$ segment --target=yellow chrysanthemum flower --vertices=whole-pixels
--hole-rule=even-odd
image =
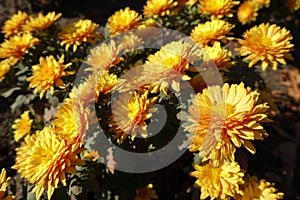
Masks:
[[[36,199],[40,198],[44,190],[47,190],[47,195],[49,200],[54,192],[55,188],[57,188],[59,183],[66,186],[66,174],[72,174],[76,173],[75,165],[84,165],[84,162],[76,156],[84,150],[80,148],[80,144],[77,140],[68,141],[57,134],[57,132],[54,127],[45,127],[44,129],[29,137],[25,138],[20,147],[16,149],[17,154],[16,163],[12,168],[18,170],[22,177],[27,179],[31,183],[35,185],[32,191],[36,193]]]
[[[148,184],[146,187],[137,189],[136,192],[136,196],[134,200],[147,200],[158,199],[158,197],[155,190],[151,189],[153,188],[153,185],[152,184]]]
[[[118,96],[118,99],[113,102],[112,106],[113,114],[111,122],[112,129],[114,132],[114,138],[119,140],[120,143],[130,134],[133,141],[135,137],[138,133],[143,137],[148,137],[147,129],[147,125],[146,120],[152,116],[152,112],[154,111],[151,107],[157,98],[152,98],[148,99],[148,91],[144,92],[146,93],[140,94],[136,92],[131,93],[129,92]]]
[[[13,200],[16,198],[13,196],[8,196],[4,197],[6,192],[6,189],[11,178],[10,177],[6,177],[6,171],[4,168],[1,170],[0,179],[0,200]]]
[[[85,107],[89,106],[90,104],[91,103],[96,101],[96,93],[97,83],[94,74],[91,74],[81,83],[75,87],[73,87],[73,88],[69,94],[70,98],[74,100],[72,101],[79,102]]]
[[[216,19],[214,20],[205,22],[204,24],[198,24],[192,31],[190,37],[204,47],[215,42],[219,40],[223,42],[227,40],[225,35],[229,33],[230,31],[234,26],[228,22],[222,20],[218,20]]]
[[[95,23],[94,23],[90,20],[80,20],[76,22],[66,26],[63,29],[58,35],[59,39],[62,40],[60,44],[63,45],[67,45],[65,46],[66,52],[69,48],[69,47],[73,45],[73,51],[75,52],[78,46],[83,42],[94,43],[94,38],[98,38],[101,37],[100,34],[97,34],[96,31],[99,25]]]
[[[194,165],[195,171],[191,172],[190,175],[197,178],[195,185],[197,187],[201,187],[201,194],[200,199],[206,199],[208,196],[212,199],[226,199],[229,197],[233,197],[237,194],[242,194],[241,190],[238,185],[243,183],[243,178],[244,174],[240,168],[237,162],[224,162],[218,167],[214,167],[209,163],[202,165]]]
[[[32,16],[30,16],[28,21],[24,24],[22,29],[25,31],[29,31],[29,32],[46,29],[47,28],[52,25],[55,21],[59,19],[62,15],[61,13],[57,14],[54,13],[56,12],[50,12],[46,15],[41,14],[43,13],[38,13],[38,15],[36,18]]]
[[[36,65],[32,66],[32,76],[26,79],[30,82],[29,87],[31,88],[35,88],[34,91],[35,95],[39,90],[40,92],[40,97],[41,99],[46,91],[46,90],[50,90],[50,93],[53,94],[54,92],[54,85],[55,85],[61,88],[64,88],[65,86],[61,78],[61,77],[66,76],[73,74],[74,74],[74,71],[65,71],[68,67],[72,65],[71,63],[66,64],[62,64],[64,63],[64,55],[62,55],[58,61],[51,55],[49,56],[44,57],[46,58],[40,57],[39,61],[40,63]]]
[[[114,74],[109,74],[109,72],[107,71],[103,71],[102,73],[98,73],[95,77],[96,83],[96,92],[95,97],[96,95],[96,100],[97,102],[97,98],[100,96],[101,92],[102,94],[106,94],[111,93],[114,89],[116,85],[118,82],[118,77]]]
[[[162,16],[170,14],[170,9],[177,5],[177,2],[176,2],[172,0],[147,0],[146,4],[143,9],[143,13],[145,17],[158,16]]]
[[[233,66],[234,62],[232,61],[231,60],[232,52],[231,52],[226,49],[221,47],[220,43],[213,43],[215,44],[211,47],[208,46],[204,48],[205,52],[205,54],[207,54],[209,60],[213,61],[215,65],[219,68],[224,68],[228,67]],[[205,61],[206,61],[205,57],[204,60]]]
[[[63,138],[70,140],[80,137],[83,141],[88,130],[90,125],[95,122],[94,117],[94,113],[90,111],[89,107],[84,107],[84,106],[81,102],[77,100],[73,100],[68,98],[65,102],[58,107],[58,110],[55,116],[56,116],[55,121],[54,119],[53,124],[56,128],[57,133]]]
[[[4,79],[6,74],[9,72],[10,68],[12,65],[13,64],[14,66],[14,63],[12,63],[10,58],[7,58],[7,59],[0,61],[0,82]]]
[[[118,46],[120,45],[121,46],[123,51],[125,51],[125,52],[139,49],[140,46],[142,49],[143,39],[138,36],[134,34],[126,34],[121,40],[118,45]]]
[[[256,20],[256,18],[258,15],[257,10],[258,10],[251,1],[244,1],[239,7],[237,11],[237,17],[240,23],[241,22],[244,26],[244,24],[249,23]]]
[[[6,21],[5,22],[2,28],[2,33],[4,33],[6,38],[10,36],[18,33],[21,32],[22,26],[24,25],[28,18],[28,15],[26,13],[19,10],[16,14],[14,14],[11,18]]]
[[[233,13],[232,8],[240,3],[239,1],[229,0],[199,0],[200,4],[200,13],[205,14],[210,14],[214,20],[214,18],[221,18],[224,16],[231,17],[233,16],[232,11]]]
[[[290,33],[286,28],[282,28],[274,24],[270,25],[269,23],[263,23],[258,26],[256,26],[246,31],[243,35],[244,39],[237,39],[241,46],[237,50],[240,56],[248,56],[243,59],[246,60],[250,60],[249,67],[251,67],[261,61],[262,69],[265,70],[269,66],[271,66],[273,70],[277,70],[278,63],[282,64],[286,64],[285,59],[292,59],[290,52],[294,46],[295,45],[291,44],[292,37]]]
[[[202,159],[205,155],[207,159],[211,159],[214,166],[218,166],[221,161],[234,161],[234,155],[236,148],[243,146],[249,151],[254,154],[256,148],[252,145],[251,140],[262,139],[268,135],[260,123],[268,121],[267,116],[265,113],[269,107],[265,104],[258,104],[259,93],[252,91],[249,87],[245,88],[243,83],[238,85],[234,84],[230,86],[226,83],[221,87],[219,86],[209,86],[200,93],[196,94],[192,101],[192,105],[188,109],[188,114],[183,125],[186,131],[190,132],[189,140],[192,142],[189,147],[191,152],[199,151],[199,155]]]
[[[255,6],[257,9],[261,9],[263,6],[268,7],[270,6],[270,1],[272,0],[250,0]]]
[[[255,176],[251,176],[253,177],[247,177],[245,180],[245,184],[241,187],[245,188],[243,190],[243,195],[239,195],[234,199],[241,200],[247,200],[251,199],[264,200],[274,200],[283,199],[283,196],[284,194],[280,192],[277,192],[277,190],[274,186],[274,184],[270,183],[263,179],[261,180],[257,180],[259,179]]]
[[[22,33],[24,34],[20,34],[12,36],[5,40],[0,46],[0,58],[6,58],[13,57],[17,61],[22,58],[23,55],[27,53],[29,48],[41,42],[36,38],[34,37],[29,33]]]
[[[20,118],[15,120],[13,125],[12,126],[13,129],[15,129],[14,132],[14,138],[17,142],[22,138],[25,136],[30,134],[31,126],[33,121],[31,118],[30,120],[29,111],[24,111],[26,112],[22,113]]]
[[[122,57],[120,57],[120,54],[122,49],[120,45],[116,45],[115,41],[112,40],[108,43],[103,43],[96,47],[97,48],[92,49],[86,61],[86,63],[93,67],[86,69],[88,70],[92,70],[95,72],[99,71],[100,72],[104,70],[108,70],[110,67],[115,65],[122,61]]]
[[[106,26],[109,30],[111,35],[115,35],[128,30],[135,28],[140,22],[142,18],[136,11],[132,10],[128,7],[124,8],[126,9],[121,9],[118,11],[117,11],[111,16],[108,19]]]
[[[202,52],[197,44],[191,44],[186,42],[176,41],[165,45],[158,51],[154,54],[148,56],[146,63],[145,61],[145,66],[143,75],[145,80],[149,79],[153,76],[153,81],[162,86],[162,88],[167,87],[170,85],[174,90],[179,91],[179,80],[183,79],[187,80],[191,79],[184,72],[189,69],[191,62],[195,61],[196,57],[200,58],[203,52]],[[148,75],[151,74],[151,76]]]

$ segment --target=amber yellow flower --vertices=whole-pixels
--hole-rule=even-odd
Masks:
[[[213,61],[215,65],[219,68],[224,68],[232,66],[234,63],[231,59],[232,53],[226,49],[221,47],[220,43],[217,43],[217,42],[211,47],[208,46],[204,48],[205,53],[208,57],[209,60]],[[204,61],[206,61],[205,59],[204,57]]]
[[[268,7],[270,6],[270,1],[272,0],[250,0],[255,6],[256,8],[261,9],[263,6]]]
[[[44,57],[46,58],[40,57],[39,62],[39,64],[32,66],[32,76],[26,79],[30,82],[29,87],[31,88],[35,88],[34,91],[35,94],[40,91],[40,98],[42,98],[44,94],[47,90],[49,90],[52,95],[54,92],[54,85],[55,85],[61,88],[64,88],[65,86],[61,78],[61,77],[66,76],[73,74],[74,74],[74,71],[65,71],[68,67],[72,65],[71,63],[66,64],[62,64],[64,63],[64,55],[61,56],[58,61],[51,55],[49,56]]]
[[[62,40],[60,44],[63,45],[67,45],[65,46],[66,52],[69,48],[69,47],[73,45],[73,51],[75,52],[78,46],[83,42],[94,43],[94,38],[98,38],[101,37],[100,34],[97,34],[96,31],[99,25],[90,21],[92,20],[80,20],[74,23],[68,25],[64,27],[62,31],[58,34],[59,39]]]
[[[148,98],[149,91],[144,92],[146,93],[140,94],[136,92],[130,93],[130,92],[119,95],[117,99],[113,102],[112,107],[112,113],[113,113],[111,122],[112,128],[114,132],[114,138],[119,140],[120,143],[130,134],[133,141],[137,133],[143,137],[148,137],[147,129],[147,125],[146,120],[152,116],[152,112],[155,111],[150,107],[153,105],[157,98]]]
[[[214,19],[214,20],[203,23],[198,24],[192,31],[190,37],[201,45],[206,46],[210,44],[214,44],[214,42],[219,41],[225,42],[226,40],[226,36],[234,26],[228,22],[221,20]]]
[[[108,70],[111,66],[113,66],[117,64],[121,61],[123,60],[120,54],[121,54],[122,48],[120,45],[116,45],[115,41],[113,40],[112,40],[108,43],[102,43],[93,49],[91,51],[86,61],[86,63],[92,67],[87,69],[87,70],[91,70],[95,72],[99,71],[100,72],[104,70]]]
[[[24,111],[26,112],[22,113],[20,118],[15,120],[13,125],[12,126],[13,129],[15,129],[14,132],[14,138],[17,142],[22,138],[25,136],[30,134],[31,126],[33,121],[31,118],[30,120],[29,111]]]
[[[147,0],[146,4],[143,9],[143,13],[145,17],[158,16],[162,16],[170,14],[170,9],[177,5],[177,2],[172,0]]]
[[[197,187],[201,187],[201,194],[200,199],[206,199],[208,196],[211,199],[226,199],[230,197],[234,197],[237,194],[242,194],[241,190],[238,185],[243,183],[243,178],[244,174],[240,168],[237,162],[224,162],[218,167],[214,167],[209,163],[205,163],[202,165],[194,165],[195,171],[191,172],[190,175],[197,178],[195,185]]]
[[[12,63],[10,62],[10,58],[0,61],[0,83],[5,77],[5,76],[9,71]]]
[[[95,77],[96,81],[96,93],[95,95],[97,99],[100,95],[101,94],[106,94],[111,93],[114,89],[116,85],[118,82],[118,77],[114,74],[109,74],[109,72],[107,71],[103,71],[102,73],[98,73]]]
[[[136,11],[132,10],[128,7],[124,8],[126,9],[121,9],[118,11],[117,11],[111,16],[108,19],[106,26],[109,30],[111,35],[115,35],[128,30],[135,28],[140,22],[142,18]]]
[[[192,44],[187,42],[175,41],[165,45],[158,51],[154,54],[148,56],[146,63],[145,61],[145,66],[143,75],[142,79],[148,80],[152,77],[154,82],[156,82],[162,85],[162,87],[167,87],[170,85],[174,90],[179,91],[179,80],[182,79],[186,80],[191,79],[184,72],[189,69],[190,65],[197,57],[200,58],[203,53],[197,44]]]
[[[142,38],[141,39],[138,35],[132,34],[126,34],[119,42],[118,46],[121,46],[122,50],[126,52],[129,51],[137,50],[138,49],[142,48],[143,41]]]
[[[26,13],[19,10],[16,14],[15,14],[9,19],[5,21],[3,26],[2,29],[2,33],[4,33],[6,38],[12,35],[19,33],[21,30],[23,25],[24,25],[28,18],[28,15]]]
[[[46,127],[42,130],[31,136],[26,138],[19,148],[16,149],[17,156],[16,159],[16,164],[11,168],[18,170],[22,177],[27,179],[31,183],[35,185],[32,191],[36,193],[36,199],[40,198],[44,190],[47,190],[47,195],[49,200],[53,193],[60,183],[66,187],[66,174],[72,174],[76,173],[75,165],[84,165],[84,162],[76,156],[84,150],[80,148],[80,144],[77,140],[68,141],[57,134],[57,132],[54,127],[50,126],[51,127]]]
[[[224,16],[231,17],[233,16],[232,11],[233,13],[232,8],[240,3],[238,2],[240,1],[228,0],[199,0],[200,4],[200,13],[205,14],[210,14],[214,20],[214,18],[221,18]]]
[[[148,184],[146,187],[137,189],[136,192],[136,196],[134,200],[147,200],[158,199],[158,197],[155,190],[151,189],[153,188],[153,185],[152,184]]]
[[[27,53],[29,48],[39,43],[40,42],[37,38],[33,37],[30,33],[24,33],[22,34],[14,35],[4,40],[4,41],[0,46],[0,58],[7,58],[12,57],[16,59],[17,60],[21,59],[23,55]]]
[[[6,171],[4,167],[1,171],[0,178],[0,200],[13,200],[16,198],[13,196],[8,196],[4,197],[6,192],[6,188],[7,188],[9,183],[7,182],[9,182],[11,178],[6,176]]]
[[[71,140],[80,137],[83,141],[85,137],[90,125],[95,122],[94,115],[94,113],[90,111],[89,107],[84,107],[84,106],[80,101],[67,98],[65,102],[58,107],[58,110],[55,116],[56,117],[54,121],[53,120],[53,124],[56,128],[57,134],[58,134],[63,138]]]
[[[251,67],[256,64],[260,61],[263,70],[270,66],[275,70],[277,69],[278,63],[285,65],[286,63],[285,59],[292,59],[290,52],[294,46],[295,45],[291,44],[292,37],[290,33],[286,28],[282,28],[274,24],[270,25],[269,23],[263,23],[258,26],[256,26],[246,31],[243,35],[244,39],[238,39],[239,44],[242,46],[236,49],[240,56],[246,56],[243,60],[250,60],[249,67]]]
[[[29,32],[46,29],[47,28],[50,26],[62,16],[62,15],[60,12],[59,14],[55,14],[55,12],[50,12],[46,15],[41,14],[43,13],[38,13],[38,16],[36,17],[30,16],[28,21],[24,24],[22,29],[25,31],[29,31]]]
[[[280,192],[277,192],[277,189],[275,188],[273,183],[267,182],[267,181],[263,179],[259,180],[258,179],[256,176],[251,176],[253,177],[247,177],[245,180],[245,184],[241,186],[244,188],[243,191],[243,195],[239,195],[234,199],[241,200],[247,200],[251,199],[264,200],[272,200],[283,199],[283,196],[284,194]]]
[[[254,154],[256,148],[252,145],[251,140],[259,139],[262,140],[267,134],[263,127],[259,123],[268,121],[267,116],[265,113],[268,108],[267,103],[260,104],[258,103],[259,93],[251,90],[248,86],[246,89],[243,83],[238,85],[234,84],[230,86],[226,82],[222,87],[218,86],[209,86],[200,93],[196,94],[192,101],[192,105],[188,109],[188,114],[183,125],[186,131],[190,133],[189,139],[191,143],[189,147],[190,151],[194,152],[199,151],[199,156],[212,160],[214,166],[218,166],[223,160],[230,161],[234,161],[234,155],[236,148],[243,146],[249,151]]]
[[[256,18],[258,15],[257,10],[258,10],[251,1],[244,1],[239,7],[237,11],[237,17],[240,22],[244,25],[244,24],[249,23],[256,20]]]

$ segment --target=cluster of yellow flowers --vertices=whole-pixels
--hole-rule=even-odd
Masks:
[[[97,122],[107,123],[107,131],[120,144],[129,138],[132,142],[139,135],[145,138],[152,135],[148,131],[149,120],[156,110],[151,107],[165,96],[170,95],[170,91],[180,92],[184,86],[181,81],[187,81],[197,93],[193,97],[186,113],[182,112],[177,118],[184,121],[183,128],[188,134],[189,150],[195,153],[195,158],[202,160],[193,164],[195,170],[189,174],[196,178],[195,186],[201,188],[201,198],[226,199],[230,197],[238,199],[283,199],[283,193],[277,191],[273,184],[254,176],[250,178],[235,159],[236,148],[244,147],[253,154],[257,151],[251,141],[262,140],[268,136],[261,123],[270,121],[266,113],[269,107],[266,103],[259,101],[260,93],[242,82],[219,85],[209,84],[201,78],[193,61],[200,57],[203,61],[202,68],[208,70],[211,62],[223,73],[237,66],[237,58],[241,58],[250,69],[259,64],[264,71],[269,67],[276,71],[278,64],[285,65],[287,59],[292,59],[290,52],[294,46],[291,42],[292,38],[290,31],[275,24],[261,23],[244,32],[241,38],[236,38],[233,31],[236,25],[230,20],[236,17],[236,23],[250,24],[256,20],[259,10],[270,6],[271,0],[246,0],[242,2],[230,0],[148,0],[141,14],[127,7],[116,12],[108,18],[106,27],[109,32],[109,41],[102,43],[94,49],[88,49],[82,57],[71,57],[84,48],[83,44],[93,44],[104,37],[96,31],[99,25],[89,20],[80,20],[61,28],[57,25],[55,38],[58,50],[42,54],[30,68],[25,81],[34,96],[38,93],[39,99],[48,98],[46,94],[54,96],[59,89],[64,92],[64,98],[57,108],[51,122],[46,121],[44,126],[40,131],[33,128],[35,119],[33,110],[26,110],[13,124],[15,142],[21,141],[20,147],[16,149],[16,163],[12,168],[16,170],[33,185],[38,200],[46,189],[49,200],[59,184],[67,186],[66,175],[76,173],[76,165],[85,165],[84,158],[95,160],[99,157],[98,152],[80,154],[84,151],[83,145],[86,134],[91,126]],[[40,13],[35,17],[20,11],[6,21],[2,29],[5,39],[0,46],[0,81],[8,81],[5,77],[17,63],[22,64],[30,57],[29,52],[45,42],[44,36],[62,15],[51,12],[45,15]],[[172,41],[162,46],[158,51],[145,54],[133,63],[125,63],[128,59],[120,53],[133,51],[145,41],[137,35],[126,35],[121,41],[113,38],[131,29],[142,30],[147,27],[163,27],[165,18],[169,16],[179,16],[183,9],[195,9],[203,18],[189,30],[188,35],[192,42],[181,41]],[[78,70],[74,61],[78,58],[83,59],[87,54],[85,73],[91,73],[71,89],[67,85],[72,85]],[[150,200],[158,197],[151,183],[147,186],[136,190],[136,199]],[[0,178],[1,183],[0,200],[4,194],[8,181],[3,171]],[[124,77],[127,71],[141,64],[145,66],[142,71],[136,71],[125,81]],[[236,40],[238,47],[230,51],[225,45]],[[111,95],[116,90],[120,93],[110,106]],[[91,103],[96,103],[101,111],[90,109]],[[300,4],[297,0],[291,10],[297,10]],[[208,78],[212,80],[216,77],[212,75]]]

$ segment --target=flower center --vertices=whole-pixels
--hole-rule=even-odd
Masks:
[[[216,115],[227,116],[228,116],[234,113],[236,110],[235,106],[229,103],[218,103],[217,105],[213,106],[213,108],[212,113]]]
[[[174,55],[172,56],[171,56],[163,60],[162,64],[167,67],[172,68],[179,63],[180,63],[180,58],[182,57],[178,55]]]
[[[267,47],[273,45],[273,41],[268,37],[262,37],[260,40],[260,42],[262,45]]]

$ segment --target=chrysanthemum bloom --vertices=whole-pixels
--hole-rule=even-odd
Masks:
[[[255,6],[256,8],[261,9],[263,6],[268,7],[270,6],[270,1],[272,0],[250,0]]]
[[[11,178],[10,177],[6,177],[6,171],[4,167],[1,171],[0,178],[0,200],[13,200],[16,198],[13,196],[8,196],[4,197],[6,192],[6,189]]]
[[[5,60],[0,61],[0,82],[4,79],[6,74],[9,72],[11,65],[9,61],[9,59],[5,59]]]
[[[245,184],[241,187],[245,188],[243,190],[243,195],[237,195],[235,198],[235,199],[240,200],[259,199],[257,200],[272,200],[283,199],[284,194],[280,192],[277,192],[277,190],[274,186],[274,184],[270,183],[263,179],[261,180],[257,180],[259,179],[255,176],[251,176],[253,177],[247,177],[245,180]]]
[[[74,139],[79,137],[83,141],[88,130],[90,125],[95,122],[94,115],[94,113],[90,111],[89,107],[84,107],[82,103],[80,101],[67,98],[65,102],[58,107],[58,110],[55,116],[56,117],[54,121],[53,120],[53,124],[56,128],[57,134],[59,134],[62,138],[70,140]]]
[[[201,187],[201,194],[200,199],[206,199],[208,196],[212,199],[220,198],[221,199],[226,199],[230,197],[234,197],[237,194],[242,194],[241,190],[238,185],[243,183],[243,178],[244,174],[240,168],[237,162],[224,162],[218,167],[214,167],[209,163],[201,165],[194,165],[195,171],[191,172],[190,175],[197,178],[195,185],[197,187]]]
[[[258,15],[257,10],[258,10],[251,1],[244,1],[239,7],[237,11],[237,17],[240,23],[241,22],[244,26],[244,24],[249,23],[256,20],[256,18]]]
[[[44,94],[47,90],[49,90],[52,95],[54,92],[54,85],[55,85],[61,88],[64,88],[65,86],[61,78],[61,77],[66,76],[73,74],[74,74],[74,71],[65,71],[68,67],[72,65],[71,63],[66,64],[62,64],[64,63],[64,55],[62,55],[58,61],[51,55],[49,56],[44,57],[46,58],[40,57],[39,61],[40,63],[36,65],[32,66],[32,76],[26,79],[30,82],[29,87],[31,88],[35,88],[34,91],[35,95],[39,90],[40,92],[40,98],[42,98]]]
[[[154,54],[150,55],[145,63],[144,73],[142,79],[144,78],[145,80],[153,78],[153,82],[156,82],[162,85],[162,88],[170,86],[176,91],[179,91],[179,80],[183,79],[184,80],[189,80],[190,78],[184,72],[189,69],[192,62],[195,61],[196,57],[200,58],[203,52],[199,48],[198,44],[191,44],[186,42],[176,41],[177,42],[172,42],[165,45],[158,51]]]
[[[126,34],[122,39],[118,45],[119,46],[121,46],[122,50],[127,52],[128,51],[137,50],[140,46],[142,49],[143,39],[138,36],[134,34]]]
[[[205,14],[210,14],[214,20],[214,18],[221,18],[224,16],[231,17],[233,16],[232,11],[233,13],[232,8],[240,3],[238,2],[240,1],[226,0],[200,0],[200,13]]]
[[[215,44],[211,47],[207,46],[204,48],[205,52],[205,54],[207,54],[209,60],[213,61],[216,66],[221,69],[227,68],[228,67],[233,66],[234,62],[232,61],[231,60],[232,52],[231,52],[226,49],[221,47],[220,43],[213,43]],[[204,61],[206,61],[205,58]]]
[[[234,155],[236,148],[243,146],[249,151],[254,154],[256,148],[252,145],[251,140],[259,139],[261,140],[268,134],[259,123],[268,121],[267,116],[265,113],[269,107],[265,104],[258,104],[259,93],[252,91],[249,87],[245,88],[243,83],[238,85],[234,84],[230,86],[226,83],[222,87],[218,86],[209,86],[200,93],[196,94],[192,101],[192,105],[188,109],[188,114],[185,119],[187,122],[183,124],[185,130],[192,134],[188,138],[192,142],[189,147],[190,151],[194,152],[199,151],[199,156],[202,157],[206,156],[206,159],[211,159],[214,166],[218,166],[223,160],[230,161],[234,161]]]
[[[111,74],[110,75],[108,71],[104,71],[100,72],[97,72],[88,76],[85,80],[85,81],[78,85],[78,86],[74,87],[70,94],[70,97],[76,102],[80,102],[85,107],[89,106],[91,102],[97,102],[100,95],[101,94],[106,94],[110,93],[114,90],[115,86],[118,82],[118,78],[115,74]]]
[[[269,23],[263,23],[258,26],[256,26],[246,31],[243,35],[244,39],[237,39],[241,46],[242,47],[236,48],[240,56],[248,56],[243,59],[246,60],[250,60],[249,67],[251,67],[261,61],[262,70],[266,70],[267,66],[271,66],[273,70],[277,70],[278,63],[282,64],[286,64],[285,59],[292,59],[290,52],[294,46],[295,45],[291,44],[292,37],[290,33],[286,28],[282,28],[274,24],[270,25]]]
[[[97,98],[101,95],[99,94],[106,94],[111,93],[114,89],[116,85],[118,82],[118,77],[114,74],[109,74],[109,72],[107,71],[103,71],[102,73],[98,73],[95,77],[96,85],[96,94],[95,92],[96,100],[97,102]]]
[[[120,143],[130,134],[133,141],[137,133],[143,137],[148,137],[147,129],[147,125],[146,120],[150,118],[154,109],[151,109],[151,107],[158,98],[148,98],[148,92],[141,94],[136,93],[138,92],[129,93],[122,94],[117,97],[119,98],[115,100],[112,105],[112,113],[113,113],[111,121],[112,130],[114,131],[114,138],[119,140]]]
[[[136,11],[132,10],[128,7],[124,8],[126,9],[121,9],[118,11],[117,11],[111,16],[108,19],[106,26],[110,31],[111,36],[112,35],[115,35],[128,30],[135,28],[140,22],[142,18]]]
[[[31,183],[35,185],[32,192],[36,192],[36,199],[40,198],[44,190],[47,190],[48,199],[50,199],[55,189],[60,183],[66,187],[66,174],[72,174],[76,173],[75,165],[84,165],[84,162],[76,156],[85,149],[80,148],[80,143],[77,141],[68,141],[57,134],[57,133],[54,127],[45,127],[42,131],[38,131],[32,136],[25,138],[20,147],[16,149],[17,156],[16,159],[16,164],[12,168],[17,170],[21,175],[21,177],[26,178]]]
[[[94,23],[90,20],[80,20],[76,22],[66,26],[63,29],[58,35],[59,39],[62,40],[60,44],[63,45],[67,45],[65,46],[66,52],[69,48],[69,47],[73,45],[73,51],[75,52],[78,46],[83,42],[94,43],[94,38],[98,38],[101,37],[100,34],[97,34],[96,31],[99,25],[95,23]]]
[[[122,49],[120,45],[116,45],[115,41],[112,40],[108,43],[103,43],[96,47],[97,48],[92,49],[86,61],[86,63],[89,65],[93,67],[86,70],[91,70],[95,72],[99,71],[100,72],[106,70],[107,70],[112,66],[116,65],[117,64],[124,59],[122,59],[119,54],[120,54]]]
[[[22,33],[24,34],[20,34],[12,36],[5,40],[0,46],[0,58],[7,58],[12,57],[16,59],[17,61],[22,58],[23,55],[27,53],[29,48],[41,42],[36,38],[34,37],[29,33]]]
[[[213,43],[219,40],[219,41],[226,42],[227,39],[225,35],[229,33],[230,31],[234,26],[235,25],[230,24],[230,23],[223,20],[219,20],[215,19],[215,20],[204,22],[206,23],[201,23],[196,26],[192,31],[190,37],[204,47],[210,44],[215,44]]]
[[[12,35],[19,33],[21,30],[23,25],[24,25],[28,18],[28,15],[26,13],[19,10],[16,14],[14,14],[11,18],[6,21],[5,22],[2,28],[2,33],[4,33],[6,38]]]
[[[170,14],[170,9],[177,5],[177,2],[176,2],[172,0],[147,0],[146,4],[143,9],[143,13],[145,17],[158,16],[162,16]]]
[[[153,185],[152,184],[148,184],[146,187],[142,188],[136,190],[136,196],[134,200],[147,200],[158,199],[158,197],[155,190],[151,189],[153,188]]]
[[[36,18],[32,16],[30,16],[28,21],[24,24],[22,29],[25,31],[29,31],[29,32],[46,29],[47,28],[50,26],[62,16],[62,14],[61,13],[57,14],[54,13],[56,12],[50,12],[46,15],[41,14],[43,13],[38,13],[38,15]]]
[[[15,120],[13,125],[12,126],[13,129],[15,129],[14,132],[14,138],[17,142],[22,138],[25,136],[30,134],[30,133],[32,122],[34,120],[30,119],[29,112],[30,111],[24,111],[26,112],[22,113],[20,118]]]

